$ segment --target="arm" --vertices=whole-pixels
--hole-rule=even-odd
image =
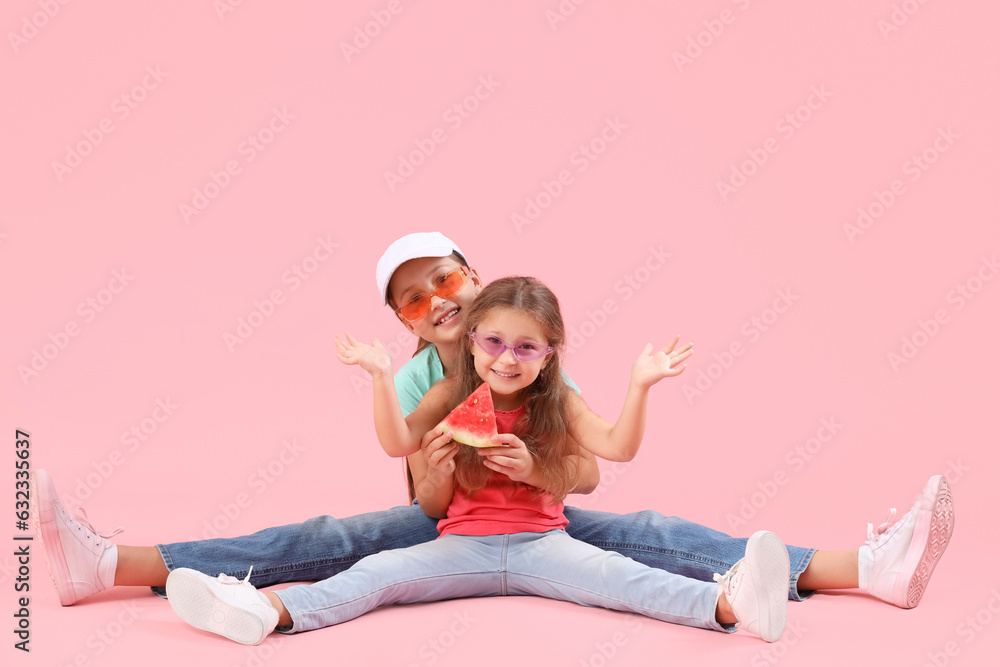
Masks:
[[[448,413],[442,412],[447,396],[443,388],[432,387],[415,411],[404,419],[397,397],[392,375],[391,358],[383,346],[376,339],[371,346],[359,342],[347,333],[345,341],[338,336],[335,340],[338,350],[337,358],[344,364],[358,364],[371,375],[373,380],[374,421],[377,438],[388,455],[395,457],[407,456],[419,451],[422,436]]]
[[[484,465],[492,470],[502,473],[513,481],[520,482],[545,490],[551,489],[553,480],[548,476],[553,474],[538,470],[534,463],[534,458],[521,439],[512,434],[501,434],[492,438],[499,446],[479,449],[477,453],[482,457]],[[599,482],[600,475],[595,458],[589,451],[578,448],[578,454],[568,454],[566,459],[577,468],[575,483],[570,492],[577,493],[591,493]]]
[[[452,441],[452,435],[435,428],[427,432],[421,442],[421,451],[409,457],[416,496],[424,513],[433,518],[443,518],[447,516],[447,510],[452,500],[454,492],[454,474],[455,468],[454,457],[460,445]]]
[[[578,455],[569,455],[571,459],[577,460],[578,476],[571,493],[588,494],[594,491],[600,482],[600,473],[595,457],[589,452],[580,447]],[[423,451],[407,457],[411,477],[414,488],[419,488],[428,472],[428,464]],[[533,472],[524,481],[528,484],[548,491],[552,487],[541,473]],[[497,456],[511,456],[511,449],[503,447],[498,447],[493,449]],[[493,469],[508,475],[518,474],[509,468],[497,464]],[[489,467],[490,459],[486,459],[483,464]],[[530,454],[525,450],[526,458],[530,458]],[[487,451],[482,448],[481,453]]]
[[[578,477],[575,485],[570,493],[585,494],[590,494],[596,489],[600,482],[600,472],[597,463],[596,457],[586,449],[578,447],[579,454],[570,456],[578,459]]]
[[[647,345],[633,365],[631,377],[623,408],[615,424],[611,424],[593,412],[579,396],[570,393],[567,400],[567,429],[572,437],[585,449],[597,456],[614,461],[631,461],[636,455],[644,435],[649,388],[661,379],[679,375],[687,366],[674,367],[693,354],[692,344],[688,344],[679,350],[674,351],[679,335],[669,345],[653,354],[651,345]]]

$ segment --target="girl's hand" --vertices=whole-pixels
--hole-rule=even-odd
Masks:
[[[687,366],[681,363],[693,354],[693,343],[689,343],[677,350],[674,349],[680,338],[678,334],[668,345],[654,353],[652,344],[647,344],[632,367],[632,381],[641,388],[647,389],[664,378],[679,375]]]
[[[335,338],[335,343],[338,350],[337,357],[342,363],[349,365],[359,365],[373,377],[392,375],[392,361],[390,355],[377,339],[373,339],[373,345],[368,345],[358,341],[349,333],[345,333],[346,341],[337,336]]]
[[[495,447],[480,448],[477,453],[484,458],[483,464],[492,470],[502,473],[515,482],[527,482],[534,472],[534,459],[523,441],[516,436],[510,433],[493,436],[491,440],[499,445]]]
[[[452,441],[452,433],[443,433],[441,428],[435,428],[425,434],[421,442],[421,448],[428,466],[427,478],[431,478],[432,483],[450,478],[454,473],[456,468],[454,457],[459,449],[459,444]]]

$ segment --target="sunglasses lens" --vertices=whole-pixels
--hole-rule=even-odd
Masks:
[[[442,299],[452,296],[463,288],[467,281],[467,275],[464,268],[458,268],[445,275],[441,281],[436,284],[434,295]],[[398,311],[408,322],[416,322],[429,312],[431,305],[431,296],[421,296],[417,299],[406,303]]]
[[[462,289],[466,282],[466,275],[461,268],[448,273],[444,278],[437,286],[436,294],[442,298],[450,296]]]
[[[415,322],[424,316],[429,310],[431,302],[430,297],[423,296],[416,300],[408,302],[399,309],[400,314],[406,319],[411,322]]]
[[[476,343],[485,351],[489,354],[494,355],[500,354],[505,348],[504,343],[495,337],[477,335],[475,338]]]
[[[545,355],[545,349],[535,346],[528,347],[521,345],[513,349],[517,358],[523,361],[533,361],[538,359]]]
[[[549,349],[533,344],[523,344],[509,348],[517,359],[521,361],[533,361],[548,355]],[[503,341],[494,336],[484,336],[470,332],[470,335],[481,349],[491,355],[499,355],[505,352],[508,347]]]

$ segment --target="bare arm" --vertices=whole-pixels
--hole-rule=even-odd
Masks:
[[[623,408],[616,422],[611,424],[592,411],[578,394],[569,394],[567,401],[567,429],[572,437],[585,449],[597,456],[612,461],[631,461],[637,453],[644,434],[646,419],[649,388],[661,379],[678,375],[685,369],[685,365],[674,368],[692,354],[693,350],[690,343],[679,350],[673,351],[679,337],[675,337],[671,344],[653,354],[651,345],[647,345],[634,364]]]
[[[583,447],[578,448],[579,453],[571,456],[571,458],[577,459],[578,475],[575,486],[570,493],[585,494],[590,494],[595,490],[600,482],[600,473],[595,456]]]
[[[433,518],[445,518],[454,494],[454,474],[456,466],[454,457],[461,445],[452,441],[452,433],[444,433],[439,429],[432,429],[426,433],[421,442],[421,451],[409,458],[415,464],[411,471],[413,475],[415,494],[424,513]]]
[[[437,385],[431,388],[413,413],[404,418],[399,403],[392,374],[391,359],[384,347],[375,339],[372,346],[359,342],[347,333],[345,341],[338,336],[335,340],[338,350],[337,358],[344,364],[358,364],[372,376],[373,386],[374,421],[377,438],[388,455],[395,457],[407,456],[419,451],[422,437],[447,414],[446,407],[447,394],[444,388]]]

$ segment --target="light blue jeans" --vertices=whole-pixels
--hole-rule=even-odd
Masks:
[[[405,506],[339,519],[328,516],[315,517],[304,522],[266,529],[251,535],[162,545],[157,546],[167,568],[186,567],[214,576],[222,572],[242,579],[253,565],[251,583],[258,588],[281,583],[324,580],[347,569],[365,557],[386,550],[404,548],[437,540],[436,522],[415,506]],[[747,538],[736,538],[677,517],[667,517],[655,511],[643,511],[624,515],[565,507],[569,536],[604,550],[620,553],[648,566],[702,581],[712,581],[712,574],[725,572],[744,555]],[[811,561],[815,549],[788,546],[791,568],[789,599],[800,600],[808,594],[797,591],[798,578]],[[166,594],[161,586],[152,590],[162,596]]]
[[[459,598],[516,595],[535,595],[584,605],[637,613],[663,621],[716,630],[729,630],[715,620],[719,586],[649,567],[614,552],[605,551],[569,537],[565,531],[556,529],[543,533],[521,533],[481,536],[447,535],[437,540],[404,549],[386,551],[364,558],[348,570],[320,582],[290,587],[276,592],[292,618],[293,626],[283,631],[301,632],[345,622],[381,606]]]

